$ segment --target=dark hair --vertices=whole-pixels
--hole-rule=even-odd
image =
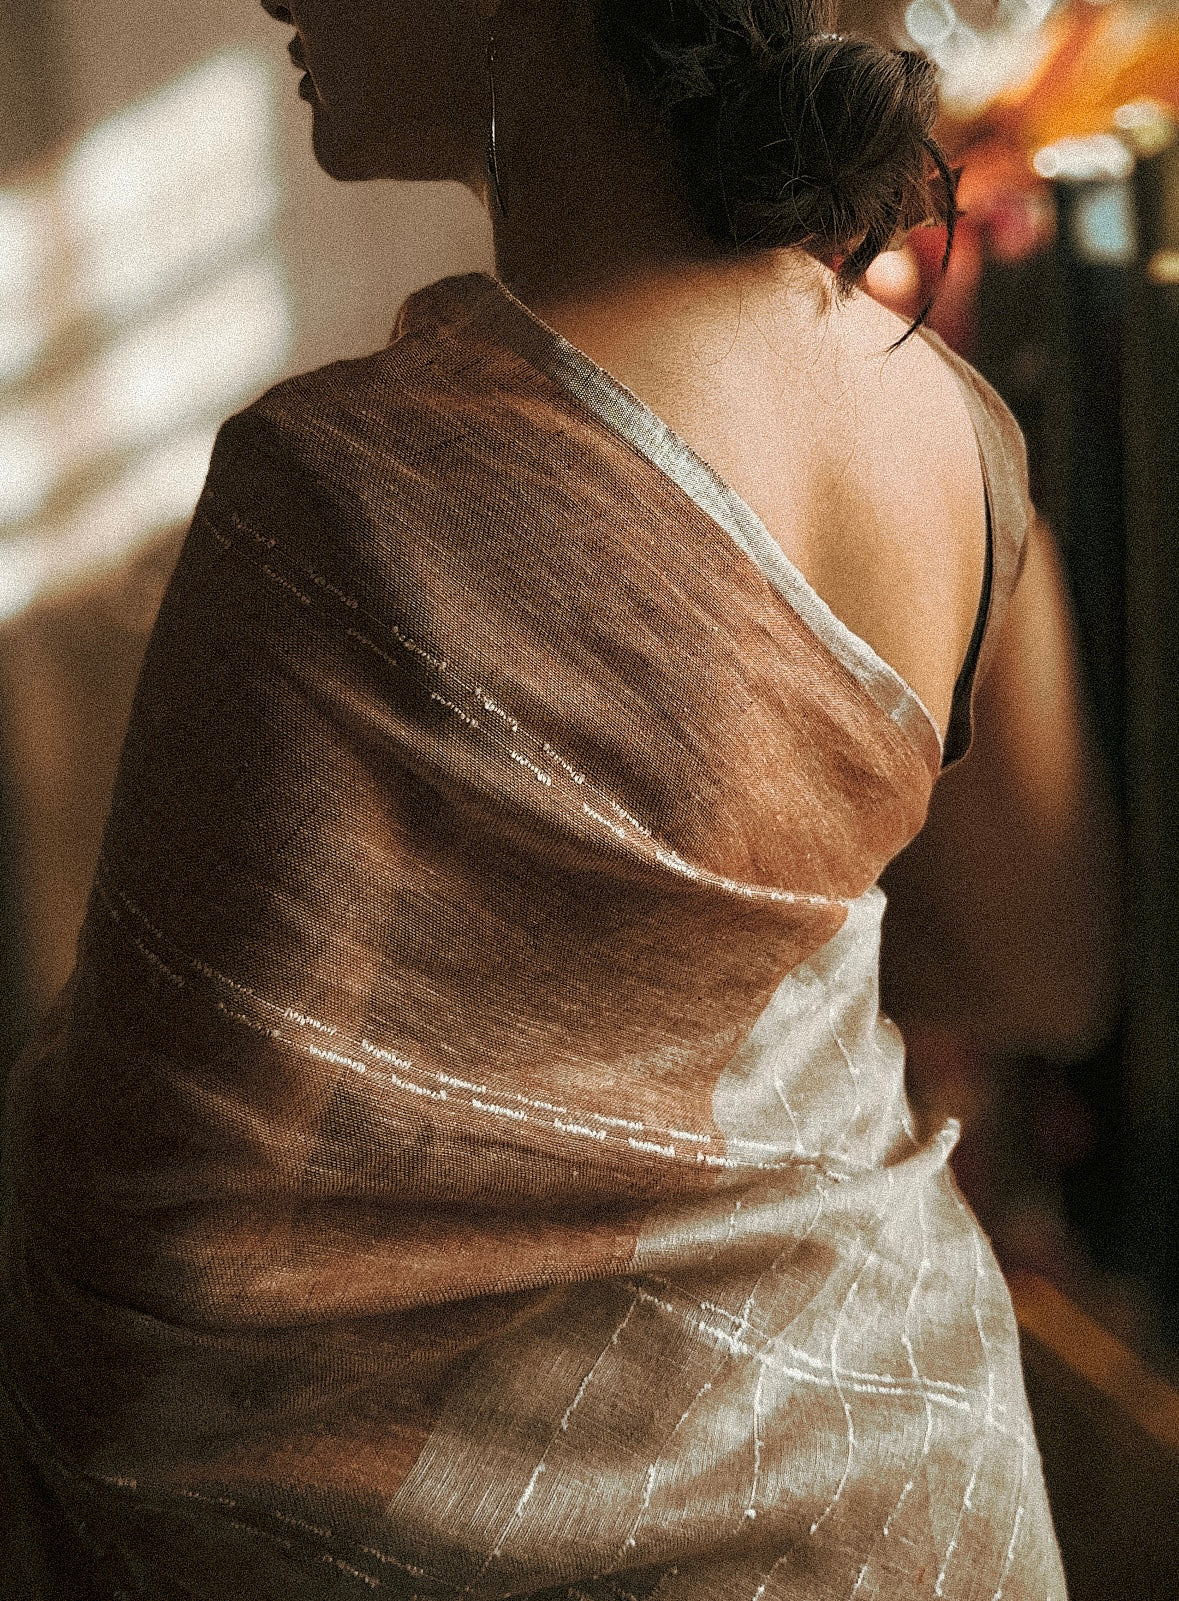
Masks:
[[[830,32],[836,0],[597,0],[599,41],[630,87],[657,113],[672,135],[690,205],[711,237],[738,250],[808,245],[839,259],[838,280],[848,289],[899,231],[931,219],[947,225],[947,261],[956,217],[955,176],[932,134],[938,107],[934,66],[925,56]]]

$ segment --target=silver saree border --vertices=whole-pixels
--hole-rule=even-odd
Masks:
[[[477,272],[443,280],[421,294],[440,294],[462,306],[544,375],[556,381],[605,425],[672,481],[729,536],[834,658],[856,679],[876,704],[938,769],[945,750],[934,716],[902,676],[832,611],[783,551],[755,511],[688,444],[641,399],[586,354],[545,323],[492,274]]]

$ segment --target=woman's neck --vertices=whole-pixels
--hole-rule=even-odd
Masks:
[[[627,105],[619,80],[602,57],[585,17],[555,30],[513,29],[496,43],[497,154],[506,214],[499,209],[494,188],[487,194],[494,230],[496,268],[502,280],[529,304],[592,296],[653,271],[719,259],[723,254],[693,219],[683,196],[670,140],[639,104]]]
[[[812,319],[830,307],[830,274],[802,250],[756,251],[738,256],[711,239],[690,212],[669,135],[639,101],[627,98],[617,74],[602,56],[585,10],[553,29],[533,27],[507,30],[496,42],[497,157],[505,208],[501,213],[493,185],[486,196],[493,221],[496,270],[502,281],[538,314],[557,325],[569,313],[666,323],[679,303],[689,321],[703,312],[759,304]]]

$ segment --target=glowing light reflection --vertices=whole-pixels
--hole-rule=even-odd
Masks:
[[[1043,25],[1060,0],[999,0],[993,20],[974,28],[960,18],[949,0],[912,0],[904,15],[908,35],[941,68],[941,93],[946,108],[955,116],[970,116],[1014,86],[1031,78],[1050,50],[1050,35]]]
[[[931,55],[951,37],[958,25],[958,18],[953,6],[946,0],[912,0],[905,12],[905,25],[912,40],[925,51]]]
[[[1159,249],[1153,253],[1147,264],[1146,273],[1148,279],[1153,283],[1165,286],[1179,285],[1179,250],[1171,249]]]
[[[1071,213],[1071,229],[1074,245],[1081,259],[1095,263],[1114,266],[1125,266],[1136,258],[1138,246],[1136,220],[1128,185],[1124,181],[1089,185],[1080,195]]]
[[[1076,182],[1118,181],[1128,177],[1134,166],[1134,157],[1124,142],[1117,136],[1105,133],[1097,133],[1092,135],[1062,138],[1038,150],[1033,157],[1033,166],[1038,174],[1047,179]]]

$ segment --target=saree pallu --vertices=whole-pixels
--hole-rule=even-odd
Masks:
[[[879,872],[920,829],[939,767],[969,741],[970,673],[961,680],[947,748],[912,690],[825,607],[747,507],[647,407],[482,274],[412,296],[387,350],[286,382],[227,424],[147,654],[73,980],[14,1077],[7,1112],[2,1369],[10,1458],[74,1540],[99,1594],[274,1601],[381,1594],[420,1601],[545,1593],[572,1601],[737,1601],[928,1596],[1059,1600],[1065,1591],[1025,1399],[1011,1305],[991,1252],[945,1168],[956,1129],[918,1133],[905,1100],[901,1037],[878,1010]],[[975,643],[984,659],[1017,570],[1027,513],[1018,436],[996,398],[961,364],[989,494],[988,592]]]

